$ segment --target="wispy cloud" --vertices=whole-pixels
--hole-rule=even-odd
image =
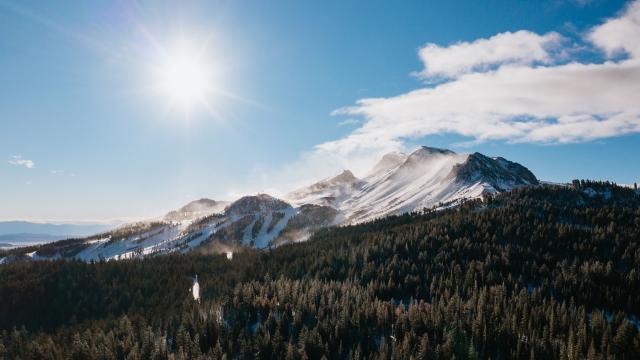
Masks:
[[[17,166],[23,166],[30,169],[34,167],[34,163],[32,160],[26,159],[23,158],[22,155],[12,155],[10,160],[8,162],[9,164]]]
[[[65,173],[65,171],[63,170],[50,170],[50,173],[54,175],[60,175]]]

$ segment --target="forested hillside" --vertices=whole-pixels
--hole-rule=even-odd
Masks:
[[[185,359],[189,358],[294,359],[348,358],[397,359],[511,359],[640,359],[640,195],[634,190],[605,183],[575,182],[571,187],[541,186],[522,188],[480,201],[472,201],[449,210],[407,214],[355,226],[320,230],[309,241],[262,251],[248,249],[228,260],[223,255],[167,255],[144,259],[92,263],[56,261],[20,262],[0,265],[0,337],[0,359]],[[188,292],[193,274],[200,278],[203,299],[197,304]]]

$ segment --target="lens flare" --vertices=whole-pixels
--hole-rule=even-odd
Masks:
[[[203,50],[183,44],[165,51],[161,60],[156,67],[154,76],[156,84],[156,90],[169,102],[169,106],[174,109],[190,111],[199,106],[206,107],[213,92],[215,81],[215,64],[208,58]]]

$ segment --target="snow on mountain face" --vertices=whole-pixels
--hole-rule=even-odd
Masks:
[[[277,237],[287,224],[292,217],[296,215],[297,210],[287,203],[281,200],[265,194],[261,194],[253,196],[245,196],[234,202],[225,210],[227,220],[221,224],[222,231],[217,232],[212,236],[212,240],[223,243],[248,246],[259,248],[265,248],[271,245],[273,240]]]
[[[488,192],[507,191],[521,185],[533,185],[538,183],[534,175],[525,167],[502,158],[490,158],[478,153],[470,154],[458,154],[450,150],[422,147],[405,157],[400,153],[394,153],[384,157],[371,173],[363,179],[365,183],[359,191],[353,193],[351,198],[343,202],[339,208],[346,224],[358,223],[393,214],[398,214],[435,206],[456,204],[465,199],[477,198]]]
[[[287,198],[295,205],[314,204],[330,206],[338,210],[341,224],[354,224],[393,214],[399,214],[440,205],[445,206],[456,204],[465,199],[477,198],[486,193],[508,191],[518,186],[538,184],[537,179],[529,170],[518,164],[502,158],[490,158],[479,153],[469,154],[458,154],[450,150],[427,147],[421,147],[408,155],[398,152],[393,152],[384,156],[364,178],[358,180],[351,172],[345,171],[336,177],[324,180],[289,194]]]
[[[115,231],[86,239],[82,245],[79,245],[82,249],[75,254],[66,254],[72,257],[86,261],[109,260],[115,259],[115,260],[146,256],[152,254],[166,252],[178,247],[177,241],[180,237],[181,232],[185,229],[187,223],[174,223],[158,222],[156,223],[145,223],[133,224]],[[41,255],[39,251],[36,254]]]
[[[114,232],[91,238],[78,245],[81,249],[78,253],[66,254],[86,261],[104,259],[122,259],[174,252],[188,252],[214,241],[222,242],[229,246],[242,245],[260,247],[267,247],[270,240],[279,234],[273,230],[281,230],[295,210],[284,202],[266,195],[244,197],[227,206],[224,212],[220,211],[227,203],[206,199],[194,201],[175,211],[169,212],[162,222],[148,223],[122,228],[121,234]],[[280,211],[282,216],[274,215],[274,211]]]
[[[345,169],[342,173],[334,177],[322,180],[308,187],[297,190],[284,197],[295,206],[300,206],[306,204],[311,204],[323,206],[330,206],[335,208],[339,207],[341,203],[351,197],[353,193],[361,188],[365,184],[355,177],[352,172]]]
[[[334,177],[323,180],[289,194],[284,201],[265,194],[246,196],[230,203],[206,199],[197,200],[167,214],[162,220],[130,224],[105,233],[86,238],[64,240],[42,246],[32,253],[22,255],[23,259],[77,258],[87,261],[133,258],[165,253],[194,251],[219,252],[243,246],[262,248],[306,240],[318,229],[328,226],[360,223],[381,217],[434,207],[445,207],[455,205],[466,199],[476,198],[488,193],[507,191],[519,186],[539,184],[536,178],[526,167],[499,157],[491,158],[479,153],[458,154],[450,150],[422,147],[408,155],[397,152],[386,154],[365,178],[360,179],[347,170]]]
[[[406,161],[407,155],[401,152],[392,152],[383,156],[381,160],[376,164],[370,174],[378,174],[383,173],[392,169],[400,165]]]
[[[456,154],[450,151],[423,147],[413,152],[401,163],[382,171],[374,171],[364,178],[367,183],[360,192],[354,194],[352,198],[342,204],[340,210],[344,217],[346,223],[358,223],[392,214],[397,214],[411,211],[434,205],[441,201],[454,195],[456,189],[452,188],[453,181],[447,178],[454,166],[465,161],[468,156]]]
[[[232,203],[224,212],[228,215],[237,215],[248,214],[258,212],[283,210],[291,206],[289,204],[281,200],[266,194],[259,194],[254,196],[245,196]]]
[[[274,246],[289,243],[293,243],[307,240],[315,231],[321,228],[336,224],[336,220],[338,216],[338,211],[332,207],[312,204],[306,204],[298,208],[296,213],[286,224],[286,225],[273,241]]]
[[[171,211],[165,215],[164,220],[169,221],[179,221],[192,220],[216,213],[221,213],[229,203],[225,201],[218,201],[204,198],[197,200],[191,202],[177,210]]]

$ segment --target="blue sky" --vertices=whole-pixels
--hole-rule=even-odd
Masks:
[[[640,181],[638,108],[618,100],[589,108],[517,109],[526,117],[531,113],[540,129],[517,132],[519,121],[498,119],[501,129],[487,113],[466,121],[467,113],[436,120],[452,109],[405,108],[401,99],[416,99],[411,104],[432,104],[438,92],[466,90],[475,74],[482,82],[495,71],[496,87],[503,72],[512,71],[515,78],[535,67],[563,68],[567,64],[624,64],[634,72],[635,47],[603,30],[600,37],[588,37],[594,28],[614,18],[623,18],[631,4],[623,1],[334,1],[312,2],[286,1],[73,1],[57,2],[0,0],[0,213],[0,219],[106,220],[156,216],[195,198],[231,199],[240,194],[265,191],[277,194],[349,166],[360,176],[376,157],[388,150],[408,150],[420,144],[502,156],[529,167],[540,179],[559,182],[579,178],[606,179],[622,183]],[[216,69],[215,93],[207,93],[206,106],[193,105],[188,114],[167,105],[170,99],[152,89],[160,49],[170,49],[177,38],[206,44],[207,64]],[[541,44],[527,53],[470,63],[452,51],[454,43],[475,53],[500,41],[496,36],[503,33],[506,44]],[[618,90],[629,103],[640,101],[633,85],[597,77],[613,95]],[[590,131],[585,115],[600,119],[613,113],[636,114],[636,118],[624,118],[609,127]],[[567,123],[584,125],[559,129],[544,125],[556,116],[582,116]],[[549,95],[571,103],[585,87],[578,84],[562,93]],[[395,130],[382,137],[374,129],[391,122]],[[585,94],[585,102],[593,102],[598,90]],[[379,98],[373,105],[358,100]]]

